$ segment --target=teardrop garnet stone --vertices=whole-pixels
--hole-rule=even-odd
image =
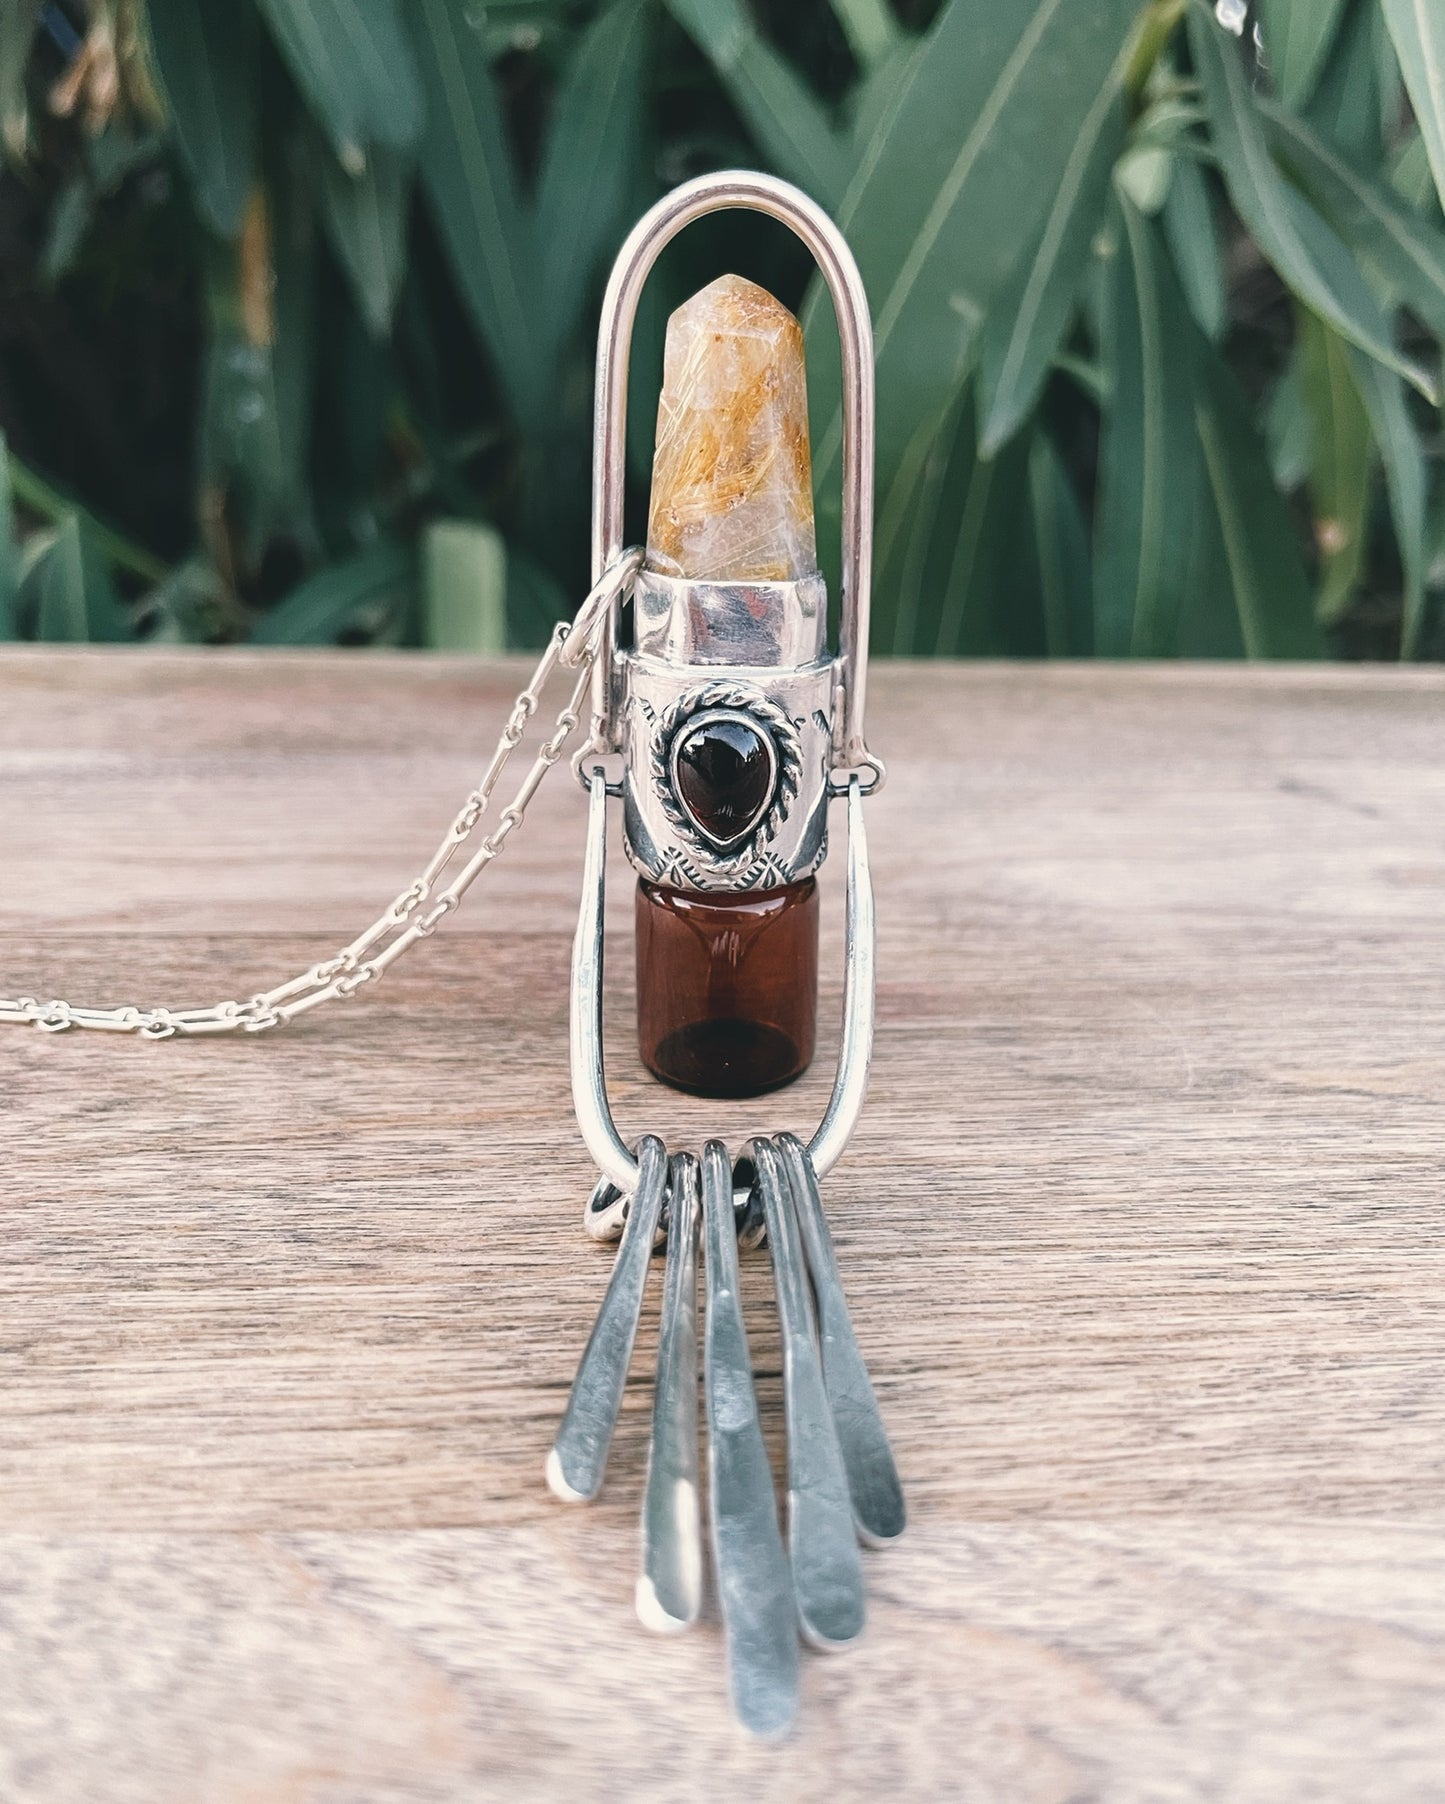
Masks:
[[[770,733],[743,717],[729,711],[706,711],[685,726],[674,740],[671,763],[674,787],[684,809],[706,839],[721,852],[737,844],[755,828],[771,804],[777,778],[777,752]]]

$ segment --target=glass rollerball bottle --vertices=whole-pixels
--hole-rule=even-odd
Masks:
[[[818,896],[814,873],[825,852],[832,666],[825,652],[826,596],[816,557],[803,343],[797,319],[766,291],[735,276],[723,276],[672,314],[667,329],[645,562],[634,595],[633,707],[624,794],[627,851],[640,872],[636,903],[638,1024],[641,1056],[656,1076],[677,1088],[718,1098],[752,1096],[785,1084],[804,1072],[814,1052],[818,962]]]

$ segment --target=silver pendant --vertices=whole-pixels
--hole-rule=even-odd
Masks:
[[[826,652],[822,578],[718,580],[638,572],[632,585],[634,644],[619,645],[616,598],[608,602],[594,668],[591,744],[575,763],[589,801],[582,897],[572,961],[571,1068],[577,1123],[601,1174],[583,1213],[588,1236],[617,1245],[613,1270],[546,1468],[549,1487],[566,1502],[590,1501],[602,1486],[655,1248],[666,1245],[650,1442],[642,1498],[636,1613],[647,1628],[672,1634],[692,1627],[702,1610],[708,1545],[735,1714],[751,1734],[781,1735],[797,1714],[801,1644],[824,1650],[848,1646],[863,1632],[866,1610],[861,1547],[896,1539],[906,1523],[902,1488],[844,1298],[818,1184],[842,1154],[863,1104],[873,1040],[875,927],[862,804],[885,774],[862,737],[871,524],[871,335],[861,283],[846,244],[824,214],[796,190],[765,176],[734,172],[690,182],[657,205],[628,238],[608,285],[599,344],[594,489],[594,562],[600,574],[621,552],[623,436],[629,340],[639,292],[657,253],[685,224],[718,207],[752,207],[784,221],[810,246],[831,290],[840,326],[844,383],[844,576],[841,649]],[[700,895],[773,890],[808,879],[826,855],[828,801],[842,799],[847,817],[844,1022],[828,1107],[809,1140],[788,1132],[755,1137],[736,1166],[721,1141],[670,1151],[656,1134],[629,1146],[617,1131],[608,1100],[601,1032],[607,798],[621,799],[627,856],[647,879]],[[755,1391],[739,1284],[740,1254],[770,1257],[783,1346],[787,1510],[781,1519]],[[732,812],[707,810],[683,765],[720,731],[747,770],[750,788]],[[699,1479],[698,1342],[702,1345],[707,1497]],[[621,753],[621,776],[610,782],[602,759]],[[699,1259],[705,1300],[699,1335]]]

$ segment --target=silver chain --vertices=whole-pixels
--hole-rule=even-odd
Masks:
[[[266,1031],[332,1000],[347,998],[378,978],[417,942],[428,937],[458,905],[476,878],[500,854],[549,770],[557,763],[579,721],[602,623],[633,581],[644,554],[635,548],[622,552],[589,593],[571,624],[558,623],[528,682],[518,695],[485,773],[464,802],[425,870],[369,927],[334,956],[248,1001],[229,1000],[198,1008],[83,1007],[63,1001],[42,1002],[30,997],[0,998],[0,1021],[32,1025],[48,1033],[83,1028],[159,1039],[174,1036]],[[439,879],[470,839],[490,804],[496,785],[538,708],[545,684],[558,667],[578,673],[565,705],[493,830],[480,839],[465,865],[443,890],[434,894]]]

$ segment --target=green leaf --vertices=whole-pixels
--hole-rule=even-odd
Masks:
[[[980,383],[982,405],[981,452],[988,457],[1010,438],[1036,403],[1051,364],[1076,309],[1078,289],[1106,203],[1110,172],[1124,140],[1123,114],[1116,95],[1106,86],[1083,122],[1050,205],[1040,237],[990,306],[982,336]]]
[[[40,16],[39,0],[0,0],[0,136],[9,155],[16,160],[24,159],[29,149],[29,126],[26,85],[32,47]]]
[[[1066,471],[1050,436],[1042,430],[1034,432],[1029,449],[1028,474],[1031,524],[1043,606],[1046,654],[1051,657],[1087,657],[1093,651],[1092,584],[1088,538],[1082,512]]]
[[[73,514],[80,522],[86,542],[92,544],[108,563],[127,570],[151,583],[161,580],[167,569],[159,559],[127,539],[115,529],[84,508],[72,497],[39,475],[19,460],[13,452],[8,452],[6,459],[7,479],[11,496],[29,511],[57,524]]]
[[[19,557],[16,543],[8,448],[4,436],[0,433],[0,642],[17,638],[16,597],[19,582]]]
[[[36,607],[36,638],[43,642],[84,643],[89,639],[85,575],[77,520],[71,516],[60,524],[32,575]]]
[[[1370,422],[1351,371],[1350,348],[1341,336],[1307,309],[1299,310],[1298,363],[1301,394],[1308,423],[1309,481],[1320,566],[1316,616],[1324,625],[1336,622],[1353,596],[1364,561],[1373,447]]]
[[[1437,497],[1432,511],[1427,521],[1426,536],[1426,563],[1425,578],[1427,593],[1445,590],[1445,493]]]
[[[508,552],[506,608],[513,644],[542,645],[559,620],[570,618],[574,606],[559,583],[539,562],[513,545]]]
[[[287,179],[273,190],[271,220],[274,291],[274,339],[270,349],[270,402],[274,413],[278,493],[287,498],[288,523],[303,545],[314,545],[310,483],[310,451],[315,411],[317,232],[310,183],[304,179],[304,145],[297,138],[288,146]]]
[[[330,241],[350,281],[361,314],[374,338],[387,339],[405,269],[406,232],[414,166],[410,154],[375,144],[368,152],[362,174],[350,176],[325,142],[316,146],[322,213]]]
[[[645,0],[615,0],[582,35],[559,89],[539,181],[536,220],[542,275],[541,284],[551,344],[561,349],[571,339],[586,306],[591,278],[604,250],[615,248],[625,210],[633,196],[644,113],[642,102],[649,51],[651,11]]]
[[[1114,179],[1138,210],[1149,216],[1155,215],[1161,210],[1167,196],[1174,160],[1166,147],[1134,137],[1123,152],[1112,172]]]
[[[941,574],[933,568],[946,495],[952,497],[958,482],[950,475],[961,460],[970,471],[977,457],[974,391],[970,383],[941,427],[923,426],[902,462],[913,473],[909,481],[894,484],[876,527],[873,639],[897,657],[919,652],[924,606]]]
[[[1312,94],[1339,25],[1348,0],[1260,0],[1260,26],[1264,49],[1277,90],[1288,105],[1297,108],[1306,104]]]
[[[1298,351],[1298,346],[1276,382],[1264,407],[1263,422],[1270,466],[1276,486],[1283,491],[1294,490],[1306,479],[1310,460],[1310,423],[1303,398]]]
[[[1408,113],[1403,76],[1388,26],[1381,10],[1368,5],[1365,10],[1369,19],[1375,64],[1374,90],[1378,108],[1378,135],[1372,143],[1369,163],[1375,168],[1386,161],[1387,146],[1398,139],[1402,122]]]
[[[1105,308],[1105,356],[1110,378],[1101,445],[1094,595],[1095,647],[1100,656],[1169,656],[1176,650],[1179,605],[1184,592],[1191,517],[1199,499],[1199,463],[1192,416],[1191,324],[1182,293],[1154,226],[1121,194],[1118,209],[1123,228],[1108,273]]]
[[[1361,166],[1374,167],[1383,160],[1383,131],[1386,111],[1381,86],[1380,42],[1376,31],[1379,15],[1373,0],[1351,0],[1304,115],[1313,129]]]
[[[1410,421],[1404,392],[1398,379],[1352,347],[1347,347],[1359,396],[1364,405],[1383,464],[1390,507],[1404,579],[1401,646],[1401,658],[1417,656],[1424,619],[1426,574],[1428,566],[1425,465],[1420,443]]]
[[[1191,314],[1209,340],[1218,341],[1227,325],[1227,301],[1222,257],[1207,178],[1193,158],[1176,156],[1170,188],[1161,213],[1162,228]]]
[[[425,644],[439,649],[495,654],[506,648],[507,552],[501,536],[491,525],[457,520],[437,520],[427,527],[423,544],[423,627]]]
[[[94,219],[97,200],[116,191],[128,174],[156,160],[164,142],[158,134],[134,136],[124,127],[112,121],[98,136],[83,140],[81,168],[59,187],[50,207],[44,243],[39,260],[39,275],[44,286],[53,287],[70,271]]]
[[[1388,287],[1440,335],[1445,335],[1445,230],[1406,207],[1388,187],[1367,177],[1286,109],[1266,104],[1264,111],[1279,155],[1340,233],[1378,273]]]
[[[518,421],[540,418],[549,402],[546,350],[535,327],[541,310],[530,223],[520,204],[498,95],[482,37],[467,0],[414,0],[412,17],[427,105],[427,127],[420,154],[421,174],[461,297],[486,347]]]
[[[653,462],[659,391],[663,366],[667,318],[687,297],[682,283],[674,278],[679,272],[665,261],[653,270],[640,295],[633,328],[627,403],[627,454],[629,474],[644,494],[648,493]]]
[[[832,6],[860,66],[868,70],[881,63],[902,40],[902,32],[886,0],[832,0]]]
[[[299,502],[294,486],[295,468],[282,435],[278,413],[272,342],[254,342],[245,322],[240,259],[233,246],[213,243],[208,272],[209,333],[203,361],[198,451],[202,519],[212,532],[211,549],[216,550],[223,526],[238,537],[247,563],[258,564],[271,538],[295,525]]]
[[[1418,128],[1413,128],[1394,156],[1390,168],[1389,179],[1392,190],[1402,197],[1414,213],[1438,212],[1439,205],[1434,186],[1425,141]]]
[[[941,567],[941,602],[935,642],[928,649],[936,656],[1020,654],[1029,649],[1014,642],[1015,633],[1028,619],[1028,610],[1016,606],[1021,573],[1009,563],[1006,579],[1002,551],[1017,544],[1018,533],[1004,528],[1017,522],[1026,496],[1027,439],[1016,436],[997,456],[973,458],[961,493],[940,509],[939,527],[946,555]]]
[[[58,529],[49,528],[30,533],[19,547],[16,566],[16,586],[13,604],[13,637],[18,640],[33,640],[36,636],[39,586],[45,562],[58,537]]]
[[[1026,529],[1028,437],[1018,434],[995,458],[980,457],[974,383],[969,383],[925,450],[920,474],[905,498],[906,515],[893,534],[898,569],[896,602],[892,559],[883,564],[883,595],[897,607],[892,634],[894,650],[925,655],[1035,655],[1043,649],[1042,613],[1032,567],[1017,557]]]
[[[854,161],[861,156],[875,135],[898,129],[898,104],[907,86],[915,60],[924,52],[927,40],[903,36],[881,61],[856,84],[850,96],[852,123],[849,136]]]
[[[114,643],[130,641],[134,636],[130,613],[118,596],[110,569],[99,549],[82,531],[77,521],[76,534],[81,544],[82,569],[84,574],[88,636],[92,643]]]
[[[1190,12],[1189,27],[1194,57],[1209,107],[1215,148],[1236,209],[1273,266],[1292,291],[1352,342],[1407,378],[1426,398],[1435,399],[1435,385],[1426,371],[1397,352],[1382,314],[1342,241],[1302,195],[1284,181],[1269,154],[1261,113],[1251,95],[1238,55],[1211,18],[1196,7]]]
[[[979,7],[973,0],[950,0],[919,49],[863,153],[838,216],[856,255],[874,307],[878,404],[878,475],[885,509],[893,483],[908,480],[903,455],[921,429],[939,424],[968,369],[978,328],[1014,266],[1019,245],[1035,241],[1084,125],[1105,90],[1118,90],[1137,9],[1133,0],[1033,0],[1024,5]],[[804,311],[810,334],[816,482],[822,530],[838,519],[838,470],[841,446],[838,369],[828,349],[832,339],[827,296],[816,283]]]
[[[1206,483],[1193,516],[1186,566],[1186,585],[1180,611],[1178,649],[1181,659],[1240,659],[1247,655],[1235,602],[1218,518]]]
[[[131,638],[128,619],[119,602],[104,560],[84,536],[79,519],[73,514],[62,520],[32,576],[36,606],[36,638],[49,642],[118,642]]]
[[[1392,154],[1389,170],[1389,182],[1392,190],[1400,196],[1413,212],[1439,218],[1440,202],[1434,186],[1425,140],[1417,127],[1412,126],[1396,151]]]
[[[233,238],[240,229],[255,170],[254,98],[257,66],[257,20],[253,8],[239,0],[226,0],[225,4],[199,5],[193,0],[148,0],[144,12],[153,68],[200,214],[216,232]]]
[[[1103,371],[1096,360],[1066,350],[1059,353],[1054,362],[1060,373],[1067,376],[1084,396],[1096,406],[1101,406],[1105,398],[1106,386]]]
[[[367,615],[379,611],[393,612],[415,579],[414,562],[409,549],[389,539],[350,559],[324,569],[301,583],[292,593],[261,617],[251,634],[251,643],[275,645],[334,644],[341,633]]]
[[[424,103],[412,50],[394,0],[257,0],[274,39],[297,84],[347,170],[360,174],[368,147],[373,143],[412,148],[421,136]]]
[[[1383,0],[1384,13],[1400,64],[1407,91],[1425,144],[1441,204],[1445,207],[1445,12],[1436,0]]]
[[[742,0],[667,0],[669,10],[711,63],[759,145],[781,173],[832,209],[840,200],[850,171],[843,137],[834,131],[824,107],[781,55],[760,34]]]
[[[1166,89],[1131,126],[1131,143],[1197,158],[1201,148],[1196,136],[1197,129],[1207,124],[1207,116],[1201,106],[1171,89]]]
[[[1225,571],[1247,656],[1254,658],[1317,657],[1322,650],[1308,581],[1289,514],[1272,481],[1267,456],[1238,385],[1218,356],[1201,340],[1195,360],[1197,376],[1195,414],[1207,477],[1223,546]]]
[[[38,272],[43,285],[53,288],[70,269],[92,221],[94,208],[94,194],[89,180],[82,175],[73,178],[61,188],[51,208],[45,241],[39,261]]]
[[[134,134],[123,124],[114,119],[96,136],[87,140],[84,149],[85,160],[96,194],[113,194],[131,173],[157,161],[162,153],[165,141],[164,133],[158,131]]]
[[[318,386],[313,431],[319,436],[312,453],[317,509],[330,539],[348,544],[370,542],[375,528],[375,491],[382,469],[389,425],[395,414],[396,370],[389,346],[370,333],[353,307],[331,309],[325,317],[326,343],[318,347],[316,377]]]

